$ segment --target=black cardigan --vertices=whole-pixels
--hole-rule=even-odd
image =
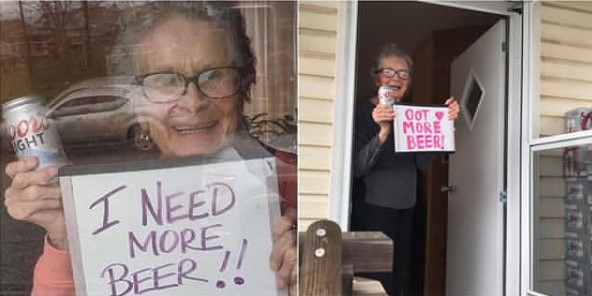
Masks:
[[[397,209],[405,209],[416,205],[417,175],[418,170],[425,170],[438,153],[394,153],[394,140],[392,129],[385,143],[379,147],[378,140],[379,126],[372,120],[372,112],[375,105],[365,100],[356,104],[355,131],[355,159],[354,168],[355,176],[364,180],[365,188],[365,202],[373,205]]]

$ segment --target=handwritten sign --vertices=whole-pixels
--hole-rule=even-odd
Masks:
[[[284,295],[276,288],[276,275],[269,267],[269,257],[272,247],[271,231],[274,219],[280,216],[274,158],[230,162],[122,172],[60,175],[73,268],[75,276],[77,295],[265,295]]]
[[[394,122],[395,152],[401,152],[424,151],[455,151],[454,138],[454,128],[453,121],[448,120],[448,107],[442,107],[410,106],[402,105],[393,105],[396,114]]]

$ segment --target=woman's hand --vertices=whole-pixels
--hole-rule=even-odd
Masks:
[[[390,132],[395,116],[395,112],[393,108],[389,105],[383,104],[377,104],[372,113],[372,117],[375,123],[380,126],[379,137],[379,144],[382,145],[386,140]]]
[[[296,295],[296,286],[297,282],[296,273],[297,260],[296,245],[296,230],[293,226],[296,222],[296,218],[297,214],[296,209],[287,209],[285,214],[276,222],[273,228],[274,244],[270,257],[270,262],[271,268],[278,274],[278,287],[283,288],[288,287],[289,291],[289,295]]]
[[[449,97],[445,102],[445,103],[448,107],[448,119],[451,120],[456,120],[460,111],[459,105],[455,99],[453,98],[455,97]]]
[[[66,249],[66,230],[60,190],[58,184],[55,180],[58,172],[57,168],[51,166],[35,171],[38,164],[37,158],[33,157],[26,157],[17,161],[9,163],[5,169],[6,174],[12,179],[12,184],[5,190],[5,204],[7,211],[14,219],[33,223],[39,225],[47,231],[48,237],[52,245],[59,249]]]

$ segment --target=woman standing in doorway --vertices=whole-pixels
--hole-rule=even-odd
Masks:
[[[411,250],[412,223],[416,201],[417,174],[418,170],[425,170],[438,154],[432,153],[394,153],[394,139],[391,133],[395,112],[391,106],[378,103],[378,97],[374,96],[367,100],[360,101],[356,107],[355,152],[355,161],[354,168],[356,177],[363,180],[365,187],[363,208],[356,211],[361,215],[360,226],[363,230],[383,232],[394,241],[394,260],[392,273],[378,277],[389,296],[408,294]],[[373,74],[376,87],[387,85],[392,88],[395,102],[399,102],[407,95],[411,81],[412,59],[395,44],[390,43],[381,48],[377,57]],[[448,120],[454,120],[458,117],[459,106],[455,99],[451,97],[444,102],[448,107]]]

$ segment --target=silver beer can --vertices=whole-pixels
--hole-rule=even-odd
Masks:
[[[39,162],[38,169],[51,165],[60,166],[67,164],[67,159],[63,149],[57,127],[51,120],[46,117],[47,109],[42,99],[34,96],[25,96],[7,102],[2,105],[2,113],[4,121],[5,132],[18,158],[29,156],[36,156]]]
[[[380,86],[378,90],[378,94],[379,104],[382,104],[393,105],[395,102],[393,95],[393,90],[390,86],[385,85],[381,86]]]

